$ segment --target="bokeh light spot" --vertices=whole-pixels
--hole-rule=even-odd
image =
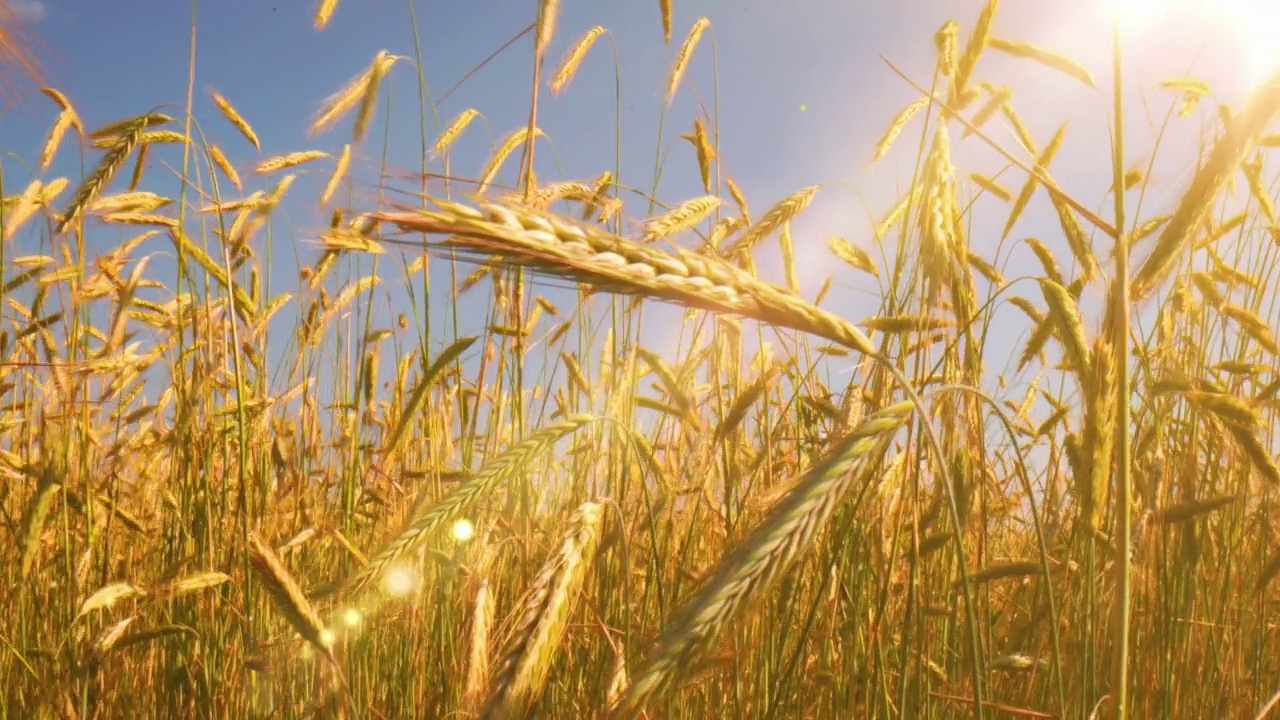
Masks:
[[[404,596],[413,592],[416,584],[416,577],[408,568],[401,566],[395,566],[387,571],[383,580],[383,585],[387,592],[394,596]]]
[[[452,534],[455,539],[460,542],[465,542],[470,540],[474,537],[475,531],[474,523],[467,519],[463,518],[456,521],[452,527]]]

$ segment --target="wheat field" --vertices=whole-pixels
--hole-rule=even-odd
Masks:
[[[13,148],[0,170],[0,677],[0,718],[1264,718],[1280,689],[1277,415],[1280,405],[1276,277],[1280,71],[1232,107],[1201,80],[1172,78],[1153,91],[1168,124],[1202,123],[1194,164],[1169,202],[1143,201],[1151,178],[1120,141],[1094,150],[1110,187],[1059,186],[1051,168],[1068,131],[1034,137],[1000,77],[986,77],[980,60],[995,53],[1039,69],[1044,82],[1100,87],[1114,139],[1138,111],[1072,57],[1001,34],[998,0],[938,26],[927,78],[882,68],[917,94],[906,107],[875,109],[884,126],[874,160],[895,156],[915,170],[867,237],[804,238],[792,229],[828,186],[820,178],[779,198],[746,198],[716,140],[731,117],[662,115],[697,195],[660,199],[603,157],[597,176],[549,179],[539,112],[571,95],[575,74],[607,53],[608,27],[563,37],[560,2],[541,0],[519,45],[536,79],[525,125],[500,136],[475,177],[450,167],[450,152],[485,111],[469,107],[422,137],[423,168],[377,161],[388,84],[423,67],[416,49],[382,50],[316,104],[306,136],[340,137],[339,150],[273,150],[228,95],[192,82],[186,98],[122,119],[81,117],[73,97],[47,86],[29,102],[56,113],[42,146]],[[281,289],[272,240],[300,173],[323,177],[314,200],[330,223],[307,236],[294,282]],[[679,96],[717,26],[714,14],[676,28],[672,0],[658,1],[651,34],[672,56],[659,104]],[[798,246],[818,242],[837,269],[816,294],[802,287]],[[841,280],[873,293],[876,312],[851,318],[827,294]],[[314,32],[340,32],[345,3],[323,0],[313,9]],[[962,140],[1005,168],[998,176],[964,168],[955,147]],[[80,177],[50,173],[59,152],[87,158]],[[1000,256],[975,251],[975,227],[996,228]],[[0,58],[29,58],[0,22]],[[389,312],[387,287],[403,288],[414,303]],[[236,143],[213,143],[201,128],[231,127]],[[1032,213],[1053,230],[1033,238],[1020,229]],[[192,99],[203,92],[216,112],[195,118]],[[177,158],[166,178],[146,157]],[[448,307],[443,327],[424,307]],[[1010,264],[1013,246],[1036,263]]]

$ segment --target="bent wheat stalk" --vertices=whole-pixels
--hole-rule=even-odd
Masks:
[[[834,509],[886,449],[895,431],[902,427],[912,412],[912,403],[898,403],[871,416],[850,436],[841,441],[822,463],[810,470],[733,552],[724,558],[708,582],[677,612],[654,653],[635,675],[635,680],[613,710],[616,718],[637,716],[650,698],[669,688],[678,675],[706,653],[749,601],[762,595],[786,573],[790,571],[824,529]]]
[[[523,471],[534,458],[544,452],[560,438],[595,420],[592,415],[574,414],[532,433],[522,441],[486,463],[474,476],[447,495],[419,517],[413,519],[409,526],[387,545],[366,565],[355,573],[346,583],[347,592],[354,594],[364,589],[371,581],[399,559],[408,554],[434,531],[461,516],[473,503],[500,483]]]
[[[480,201],[480,210],[461,204],[434,199],[435,210],[376,211],[368,217],[393,224],[406,232],[450,235],[444,246],[478,256],[496,256],[511,264],[518,264],[550,276],[575,279],[607,291],[661,299],[704,310],[731,313],[759,321],[814,334],[868,355],[875,352],[870,340],[852,324],[779,287],[763,281],[727,263],[679,249],[672,253],[648,247],[629,239],[520,208]]]
[[[561,641],[575,598],[583,583],[587,569],[594,558],[604,506],[594,502],[585,502],[575,512],[558,551],[546,561],[523,606],[519,621],[503,653],[482,718],[500,718],[523,717],[533,703],[541,689]]]

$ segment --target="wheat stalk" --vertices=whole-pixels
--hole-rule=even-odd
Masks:
[[[382,211],[369,215],[377,221],[393,223],[406,232],[451,235],[445,245],[481,256],[498,256],[508,263],[524,265],[553,276],[574,278],[612,291],[677,302],[690,307],[717,312],[726,312],[815,334],[862,353],[874,352],[869,339],[852,324],[776,286],[766,283],[729,264],[682,250],[670,254],[615,235],[521,208],[511,208],[484,202],[484,212],[457,203],[435,200],[436,210]]]
[[[276,605],[301,637],[323,654],[336,668],[337,662],[332,650],[333,635],[325,627],[302,589],[277,556],[272,548],[260,539],[255,533],[248,537],[249,560]]]
[[[481,497],[524,470],[533,459],[545,452],[560,438],[595,420],[592,415],[574,414],[540,429],[488,462],[468,480],[440,500],[419,516],[411,519],[408,527],[389,543],[367,564],[350,577],[345,583],[346,591],[353,594],[359,592],[391,565],[411,551],[445,523],[462,516]]]
[[[1257,140],[1280,112],[1280,71],[1276,71],[1258,88],[1243,109],[1233,117],[1204,164],[1200,167],[1170,220],[1161,233],[1152,252],[1131,279],[1132,301],[1140,301],[1166,277],[1190,239],[1191,235],[1203,222],[1206,214],[1230,176],[1251,151]]]
[[[480,717],[499,719],[523,717],[540,692],[559,645],[576,597],[581,588],[595,553],[604,506],[594,502],[582,503],[572,516],[557,553],[548,558],[530,590],[515,628],[504,650],[492,683],[492,689]]]
[[[247,140],[258,150],[261,151],[261,145],[255,131],[248,122],[221,93],[215,90],[210,90],[210,94],[215,104],[223,115],[241,134]]]
[[[572,79],[581,63],[599,36],[605,32],[605,28],[597,25],[585,32],[562,61],[554,73],[550,86],[550,90],[553,95],[559,95]]]
[[[681,48],[669,77],[666,98],[668,105],[672,102],[687,68],[688,63],[703,33],[710,24],[706,17],[700,17],[691,28]]]
[[[299,151],[269,158],[259,163],[255,168],[255,172],[259,174],[266,174],[288,168],[319,159],[330,157],[329,153],[317,150],[308,150],[306,151]]]
[[[824,460],[798,480],[792,489],[717,567],[707,582],[680,608],[666,628],[657,648],[634,674],[634,681],[613,710],[618,717],[632,717],[641,711],[648,700],[669,688],[673,681],[711,648],[714,642],[753,599],[761,597],[791,569],[822,533],[830,516],[856,482],[870,479],[864,475],[878,461],[895,433],[909,418],[913,405],[902,402],[869,416],[851,435],[837,443]]]

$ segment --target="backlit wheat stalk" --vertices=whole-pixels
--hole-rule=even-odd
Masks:
[[[358,593],[390,566],[411,551],[446,523],[461,517],[481,497],[526,468],[526,464],[545,452],[556,441],[595,419],[588,415],[574,415],[540,429],[488,462],[468,480],[433,505],[420,516],[411,519],[408,527],[389,543],[367,564],[350,577],[345,584],[345,591],[352,594]]]
[[[894,434],[908,419],[912,406],[908,403],[887,408],[867,418],[853,434],[837,443],[822,462],[807,473],[729,555],[720,562],[708,581],[677,612],[648,661],[633,673],[633,682],[614,710],[614,717],[629,718],[640,712],[650,698],[665,691],[681,673],[688,672],[699,656],[703,656],[751,601],[763,597],[770,587],[787,573],[819,537],[832,513],[856,482],[873,482],[863,474],[877,463]]]
[[[277,607],[300,635],[335,665],[337,661],[332,652],[333,635],[327,630],[299,585],[280,560],[273,549],[255,535],[250,535],[248,542],[249,559],[258,574],[263,586],[267,590]]]
[[[483,256],[492,255],[557,276],[577,278],[613,291],[679,302],[690,307],[735,314],[815,334],[861,352],[871,352],[873,347],[864,334],[851,324],[783,290],[722,262],[686,252],[666,253],[620,237],[551,217],[493,204],[482,204],[485,213],[464,205],[437,201],[435,210],[372,213],[375,220],[394,224],[406,231],[449,235],[448,246]]]
[[[569,526],[557,552],[547,559],[522,606],[519,619],[503,652],[493,680],[489,697],[480,717],[496,719],[522,717],[537,698],[561,642],[566,625],[595,554],[604,507],[597,503],[589,502],[581,505],[569,520]]]

